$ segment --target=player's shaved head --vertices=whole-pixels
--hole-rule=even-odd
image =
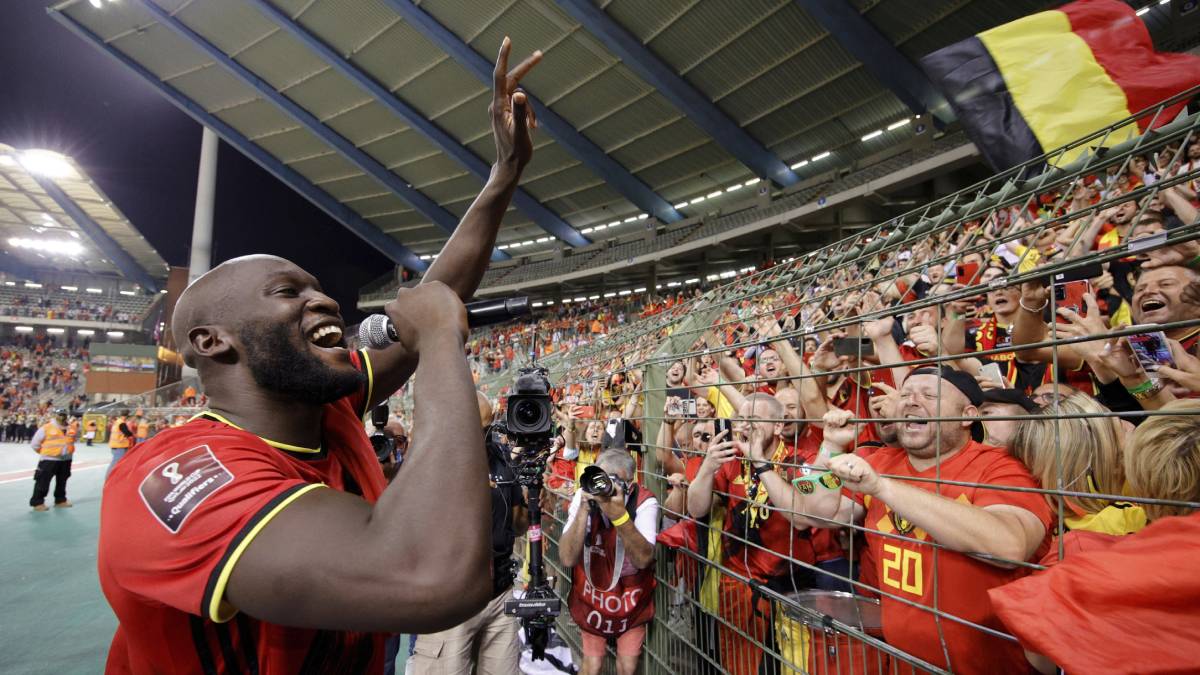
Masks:
[[[196,355],[192,347],[190,333],[199,326],[220,325],[236,333],[245,309],[250,305],[250,291],[258,286],[258,282],[269,273],[283,267],[293,267],[299,269],[294,263],[276,256],[258,254],[240,257],[222,263],[200,277],[186,288],[177,301],[173,314],[171,329],[177,346],[186,364],[196,368]]]

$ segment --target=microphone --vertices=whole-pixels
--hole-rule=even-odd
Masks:
[[[476,328],[501,322],[532,314],[528,296],[515,297],[478,301],[465,304],[469,328]],[[372,314],[362,321],[359,327],[358,335],[361,346],[376,349],[383,349],[398,341],[399,337],[389,317],[383,314]]]

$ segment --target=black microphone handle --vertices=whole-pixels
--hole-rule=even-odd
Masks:
[[[476,328],[531,315],[529,299],[526,295],[517,297],[493,299],[466,303],[468,326],[472,328]]]

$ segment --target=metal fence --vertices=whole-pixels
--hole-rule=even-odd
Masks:
[[[601,421],[618,416],[635,421],[641,432],[638,481],[656,494],[670,544],[656,547],[656,609],[642,656],[642,673],[845,673],[988,672],[1017,642],[984,606],[962,611],[962,566],[975,564],[1011,579],[1042,569],[1051,534],[1059,560],[1067,554],[1068,523],[1109,504],[1184,511],[1200,507],[1194,499],[1139,493],[1139,482],[1110,466],[1114,453],[1081,449],[1077,430],[1096,439],[1112,428],[1118,461],[1126,430],[1119,423],[1195,411],[1159,408],[1166,398],[1195,395],[1177,380],[1161,379],[1133,343],[1160,332],[1188,347],[1200,330],[1200,293],[1162,289],[1169,313],[1152,303],[1133,306],[1141,273],[1162,262],[1154,277],[1200,261],[1195,207],[1200,158],[1188,159],[1186,148],[1199,142],[1200,114],[1183,115],[1163,125],[1169,106],[1194,98],[1198,88],[1057,151],[815,252],[714,288],[668,312],[633,322],[595,343],[547,363],[562,412],[570,415],[581,453],[574,470],[595,459]],[[828,458],[819,458],[817,429],[825,408],[848,410],[860,454],[897,443],[893,430],[932,422],[932,469],[883,475],[946,499],[976,503],[984,494],[1043,502],[1052,518],[1039,554],[1016,559],[935,539],[889,506],[874,523],[860,514],[876,514],[868,498],[846,518],[808,512],[806,495],[828,488]],[[1040,424],[1051,477],[1023,485],[952,470],[943,433],[984,430],[996,442],[1000,422],[1016,422],[1017,436]],[[738,436],[767,424],[784,442],[772,465],[796,493],[771,495],[744,457],[732,459],[731,479],[714,488],[706,518],[685,493],[696,465],[705,458],[716,418],[730,419]],[[944,377],[928,392],[915,385],[893,394],[916,368],[947,365],[986,388],[1015,389],[1038,397],[1038,408],[983,418],[952,403]],[[572,574],[558,564],[558,548],[576,475],[559,475],[557,495],[544,518],[548,563],[565,604]],[[1146,377],[1173,385],[1134,406],[1107,407],[1075,392],[1109,402],[1103,388],[1119,380],[1125,390],[1144,396],[1149,388],[1126,382]],[[1018,323],[1005,327],[988,297],[1005,289],[1020,289]],[[1065,280],[1083,276],[1104,301],[1102,322]],[[797,405],[780,415],[752,393],[790,390]],[[579,653],[579,631],[565,611],[557,631]],[[1114,350],[1141,359],[1113,379]],[[1089,319],[1055,319],[1067,306],[1093,312]],[[903,409],[924,396],[929,415],[904,414]],[[1147,315],[1167,318],[1152,326],[1130,324]],[[1006,329],[1015,343],[979,335]],[[1019,459],[1022,439],[1011,438],[1006,447]],[[964,642],[984,649],[964,659]],[[991,362],[1004,380],[989,385]],[[1046,307],[1028,307],[1030,299],[1045,296]],[[1195,276],[1183,269],[1175,276],[1186,284]],[[1161,223],[1164,207],[1180,220]],[[905,649],[917,636],[926,649]]]

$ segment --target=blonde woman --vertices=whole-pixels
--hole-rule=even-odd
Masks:
[[[1184,399],[1171,402],[1159,410],[1178,414],[1153,416],[1141,424],[1130,438],[1129,451],[1125,454],[1124,465],[1131,494],[1141,497],[1194,502],[1200,502],[1200,399]],[[1187,506],[1147,504],[1143,507],[1149,520],[1157,520],[1168,516],[1187,515],[1195,511]]]
[[[1061,400],[1057,406],[1044,407],[1040,413],[1061,415],[1065,418],[1022,420],[1011,440],[1011,453],[1026,464],[1045,489],[1060,489],[1069,492],[1084,492],[1099,495],[1121,495],[1125,485],[1125,469],[1122,459],[1125,432],[1122,421],[1115,417],[1071,417],[1084,414],[1111,414],[1110,410],[1086,394],[1076,393]],[[1059,541],[1064,555],[1071,555],[1109,544],[1115,538],[1138,532],[1146,525],[1146,513],[1140,506],[1103,497],[1060,496],[1047,493],[1046,498],[1055,514],[1062,505],[1064,516],[1050,550],[1040,564],[1049,565],[1059,562]]]

